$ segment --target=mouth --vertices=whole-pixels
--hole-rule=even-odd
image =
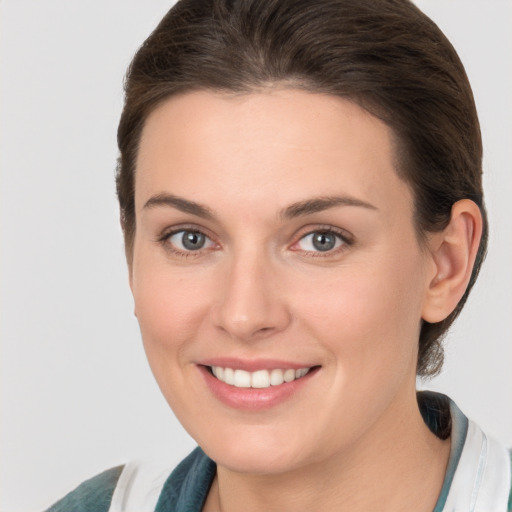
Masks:
[[[216,366],[208,366],[206,367],[210,374],[223,383],[238,388],[249,388],[262,389],[279,386],[298,380],[303,378],[317,367],[305,367],[297,369],[282,369],[278,368],[257,370],[252,372],[241,369],[236,369],[228,367]]]
[[[270,359],[246,360],[227,358],[218,358],[196,363],[207,387],[213,395],[224,404],[232,408],[251,412],[267,410],[301,396],[305,389],[310,389],[321,369],[321,365],[306,366],[308,364],[294,363]]]

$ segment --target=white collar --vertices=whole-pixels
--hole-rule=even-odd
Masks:
[[[445,482],[440,498],[434,512],[507,512],[509,497],[511,490],[511,461],[509,451],[495,440],[489,437],[473,422],[467,419],[454,402],[450,400],[450,412],[452,420],[452,449]]]

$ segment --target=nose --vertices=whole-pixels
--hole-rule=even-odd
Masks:
[[[291,315],[285,298],[285,294],[279,278],[279,269],[274,267],[260,254],[247,255],[247,254],[232,259],[225,273],[219,276],[219,299],[214,309],[213,316],[216,327],[228,333],[232,338],[245,341],[266,337],[284,330],[289,324],[291,320]]]

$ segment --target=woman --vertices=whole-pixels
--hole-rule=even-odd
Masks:
[[[126,80],[126,100],[118,131],[120,154],[117,182],[131,287],[145,348],[154,376],[173,411],[200,446],[174,470],[127,464],[94,478],[50,509],[193,511],[276,510],[510,510],[510,454],[467,419],[447,396],[415,392],[416,376],[434,375],[442,366],[441,339],[462,308],[477,275],[487,247],[487,223],[481,184],[481,143],[478,121],[469,83],[456,53],[437,27],[414,6],[404,1],[181,0],[165,17],[134,58]]]

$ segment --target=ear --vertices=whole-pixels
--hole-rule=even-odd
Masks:
[[[452,208],[450,222],[442,232],[433,233],[428,243],[433,269],[428,286],[422,312],[422,318],[431,323],[441,322],[453,311],[464,294],[470,279],[482,234],[482,216],[479,208],[472,200],[464,199],[455,203]]]

